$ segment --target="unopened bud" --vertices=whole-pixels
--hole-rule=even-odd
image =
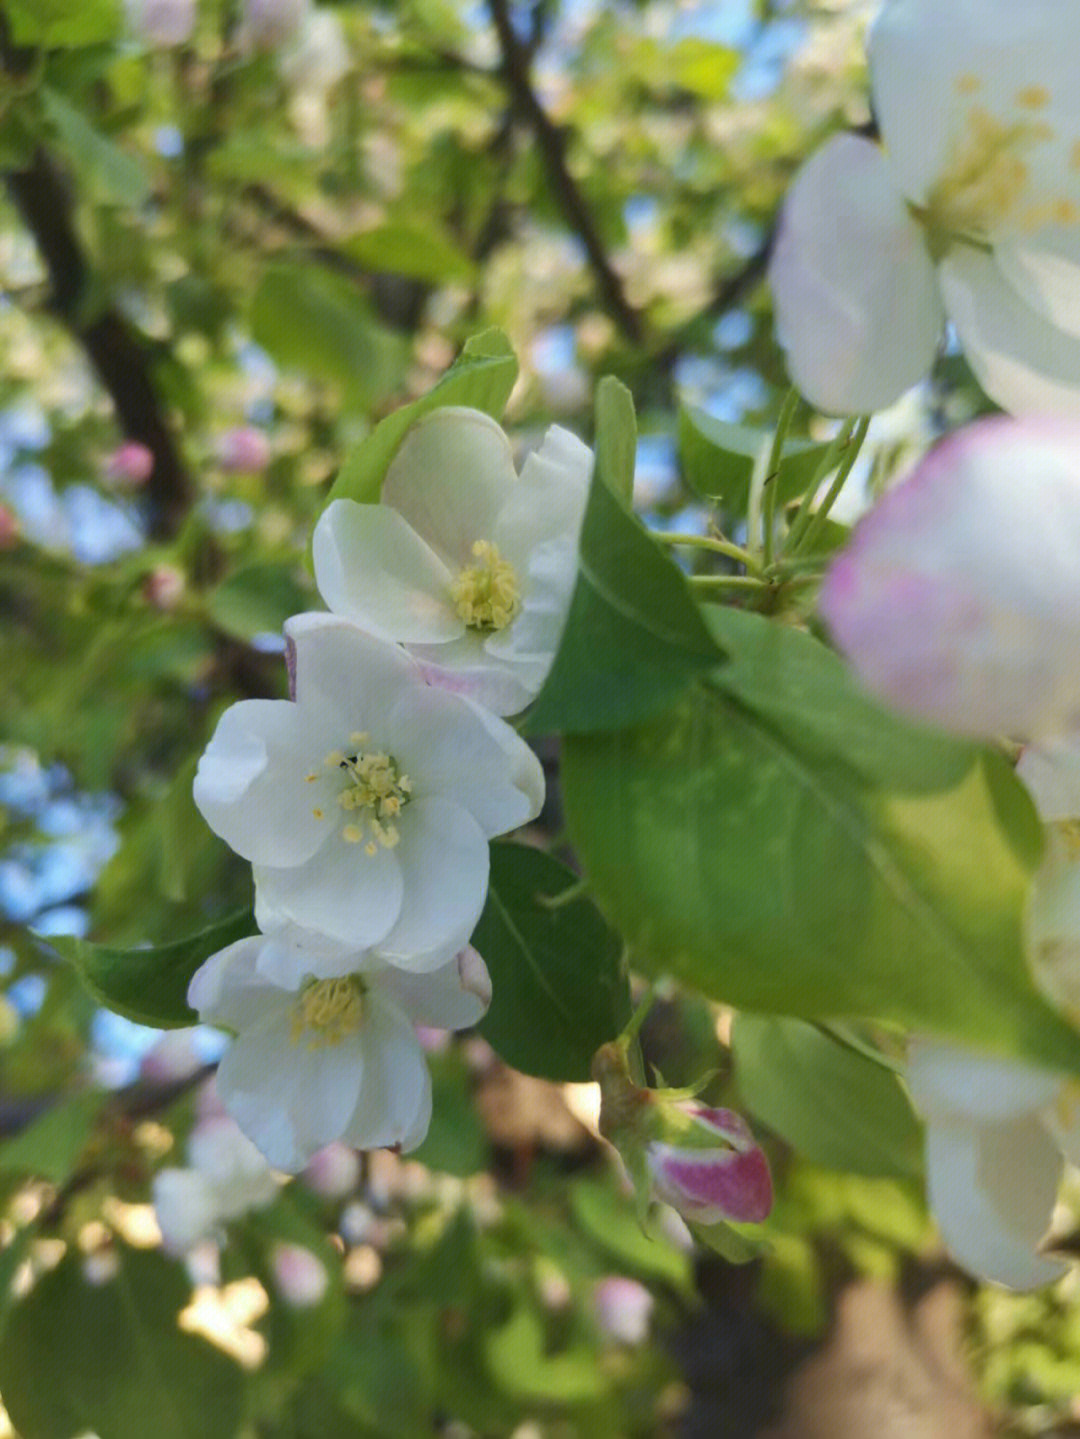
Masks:
[[[174,610],[178,605],[184,594],[186,583],[183,571],[173,565],[163,564],[154,567],[144,579],[142,593],[147,604],[156,609],[166,612]]]
[[[124,0],[128,22],[137,39],[150,46],[169,46],[182,44],[188,40],[194,28],[196,16],[196,0]]]
[[[340,1142],[334,1142],[320,1150],[314,1155],[301,1176],[303,1183],[314,1192],[328,1199],[340,1199],[353,1192],[359,1183],[361,1171],[360,1157],[355,1150]]]
[[[243,53],[272,50],[289,40],[297,31],[310,9],[310,0],[244,0],[238,43]]]
[[[144,485],[152,473],[154,466],[154,456],[148,446],[136,441],[124,441],[112,454],[106,462],[105,474],[108,479],[119,485],[134,488]]]
[[[0,550],[6,550],[14,547],[18,541],[20,533],[20,527],[18,519],[14,512],[6,505],[0,504]]]
[[[678,1142],[649,1141],[645,1152],[657,1196],[693,1223],[707,1226],[726,1221],[759,1223],[766,1219],[772,1207],[772,1182],[767,1160],[744,1121],[734,1112],[685,1102],[670,1106],[690,1125],[677,1125]]]
[[[282,1297],[289,1305],[299,1308],[313,1307],[322,1301],[329,1283],[329,1276],[325,1266],[317,1256],[302,1246],[281,1242],[273,1248],[272,1267],[275,1283]]]
[[[607,1337],[619,1343],[632,1345],[644,1342],[648,1336],[650,1319],[655,1300],[647,1288],[634,1279],[623,1276],[611,1276],[599,1282],[594,1294],[594,1310],[600,1330]]]
[[[486,1012],[492,997],[492,984],[486,964],[477,951],[468,945],[457,957],[458,972],[462,990],[478,999]]]
[[[258,473],[266,468],[271,458],[270,441],[264,432],[251,426],[240,426],[225,432],[220,438],[217,445],[217,459],[222,469],[231,473]]]

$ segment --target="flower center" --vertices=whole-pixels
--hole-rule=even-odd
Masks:
[[[364,1015],[364,986],[359,976],[353,974],[319,981],[311,980],[305,985],[293,1007],[290,1031],[291,1043],[297,1044],[306,1036],[308,1050],[316,1050],[337,1045],[360,1028]]]
[[[520,610],[520,591],[516,573],[512,565],[500,557],[497,547],[489,541],[479,540],[472,545],[472,553],[480,563],[464,567],[451,585],[451,596],[455,603],[458,615],[469,628],[481,630],[501,630],[510,624]]]
[[[371,739],[367,733],[354,733],[349,737],[355,752],[348,755],[341,751],[332,751],[324,758],[324,767],[343,772],[346,782],[337,795],[337,803],[349,818],[342,828],[342,837],[349,844],[363,843],[365,852],[370,856],[376,854],[379,847],[390,849],[398,845],[400,834],[394,821],[410,800],[412,787],[408,776],[402,772],[394,756],[382,752],[366,751],[362,747]],[[317,807],[312,811],[317,819],[325,818],[323,811]],[[307,777],[311,783],[320,778],[316,772]]]
[[[1024,203],[1032,181],[1026,157],[1033,147],[1054,139],[1054,128],[1045,121],[1026,117],[1007,123],[998,119],[976,104],[967,111],[965,132],[954,148],[949,162],[928,196],[924,216],[942,254],[956,237],[986,243],[1005,223],[1029,231],[1051,224],[1074,223],[1080,218],[1080,208],[1066,196],[1037,203]],[[1017,100],[1032,109],[1031,91],[1027,100]]]

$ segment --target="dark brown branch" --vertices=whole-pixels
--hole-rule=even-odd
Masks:
[[[156,539],[167,539],[176,533],[194,495],[194,485],[182,461],[151,378],[151,360],[146,348],[124,317],[112,306],[88,315],[85,304],[91,273],[75,228],[73,199],[63,177],[44,149],[39,149],[27,168],[6,174],[6,181],[14,203],[35,240],[49,275],[51,290],[50,307],[81,344],[114,403],[124,435],[147,446],[154,456],[154,468],[147,485],[150,533]]]
[[[508,0],[489,0],[491,14],[498,36],[502,58],[502,75],[515,108],[533,132],[547,171],[554,195],[566,219],[582,242],[606,308],[629,340],[636,343],[642,339],[642,316],[627,300],[620,277],[611,265],[590,209],[568,167],[565,134],[551,119],[539,101],[531,81],[529,56],[514,30]]]

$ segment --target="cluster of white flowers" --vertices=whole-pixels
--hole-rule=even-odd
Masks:
[[[360,1148],[417,1146],[427,1132],[431,1109],[430,1078],[415,1025],[457,1030],[477,1023],[491,999],[484,960],[468,945],[488,893],[488,841],[536,818],[544,798],[543,774],[534,754],[500,715],[518,713],[537,694],[554,658],[575,582],[577,543],[592,467],[592,453],[572,435],[554,427],[517,475],[504,431],[482,412],[446,407],[429,414],[409,432],[388,469],[379,504],[335,501],[319,521],[314,540],[315,579],[332,613],[296,615],[286,623],[291,699],[242,701],[225,710],[197,769],[194,800],[212,829],[253,866],[258,933],[212,957],[193,978],[188,999],[204,1021],[233,1030],[236,1038],[220,1067],[217,1087],[228,1111],[275,1168],[294,1172],[335,1139]]]

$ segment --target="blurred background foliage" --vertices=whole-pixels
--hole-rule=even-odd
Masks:
[[[625,381],[639,407],[635,505],[657,528],[701,525],[692,487],[709,421],[768,424],[786,386],[763,279],[777,205],[798,163],[830,130],[869,124],[861,41],[869,5],[810,0],[409,0],[329,5],[344,43],[244,50],[233,0],[201,0],[187,41],[153,46],[115,0],[0,0],[0,846],[0,1390],[25,1439],[199,1435],[309,1436],[986,1433],[1067,1433],[1080,1383],[1076,1286],[1024,1299],[973,1290],[940,1257],[922,1206],[918,1128],[861,1070],[837,1076],[859,1099],[840,1114],[769,1078],[806,1059],[816,1030],[731,1016],[674,991],[653,1011],[645,1053],[671,1084],[716,1071],[709,1094],[744,1107],[769,1146],[779,1191],[766,1256],[741,1270],[691,1252],[679,1226],[646,1239],[597,1141],[591,1087],[554,1084],[507,1069],[480,1038],[432,1039],[436,1119],[416,1157],[371,1154],[334,1184],[302,1177],[185,1262],[163,1253],[149,1198],[153,1172],[179,1160],[221,1044],[201,1031],[185,1049],[98,1007],[47,937],[86,934],[119,947],[166,942],[195,932],[248,902],[248,871],[203,824],[190,800],[194,764],[223,706],[238,697],[284,695],[280,622],[316,601],[304,551],[342,454],[392,409],[427,392],[472,333],[500,326],[522,364],[506,423],[524,444],[555,420],[591,439],[593,390],[605,373]],[[957,1303],[916,1373],[885,1352],[843,1369],[856,1294],[887,1294],[908,1334],[936,1295]],[[975,405],[957,361],[946,361],[934,388],[877,434],[880,454],[923,442],[938,414]],[[839,1352],[834,1389],[902,1391],[901,1429],[834,1411],[800,1379]],[[307,1292],[282,1280],[281,1245],[314,1255],[324,1278]],[[149,476],[117,455],[124,440],[148,447]],[[534,840],[559,829],[557,787]]]

